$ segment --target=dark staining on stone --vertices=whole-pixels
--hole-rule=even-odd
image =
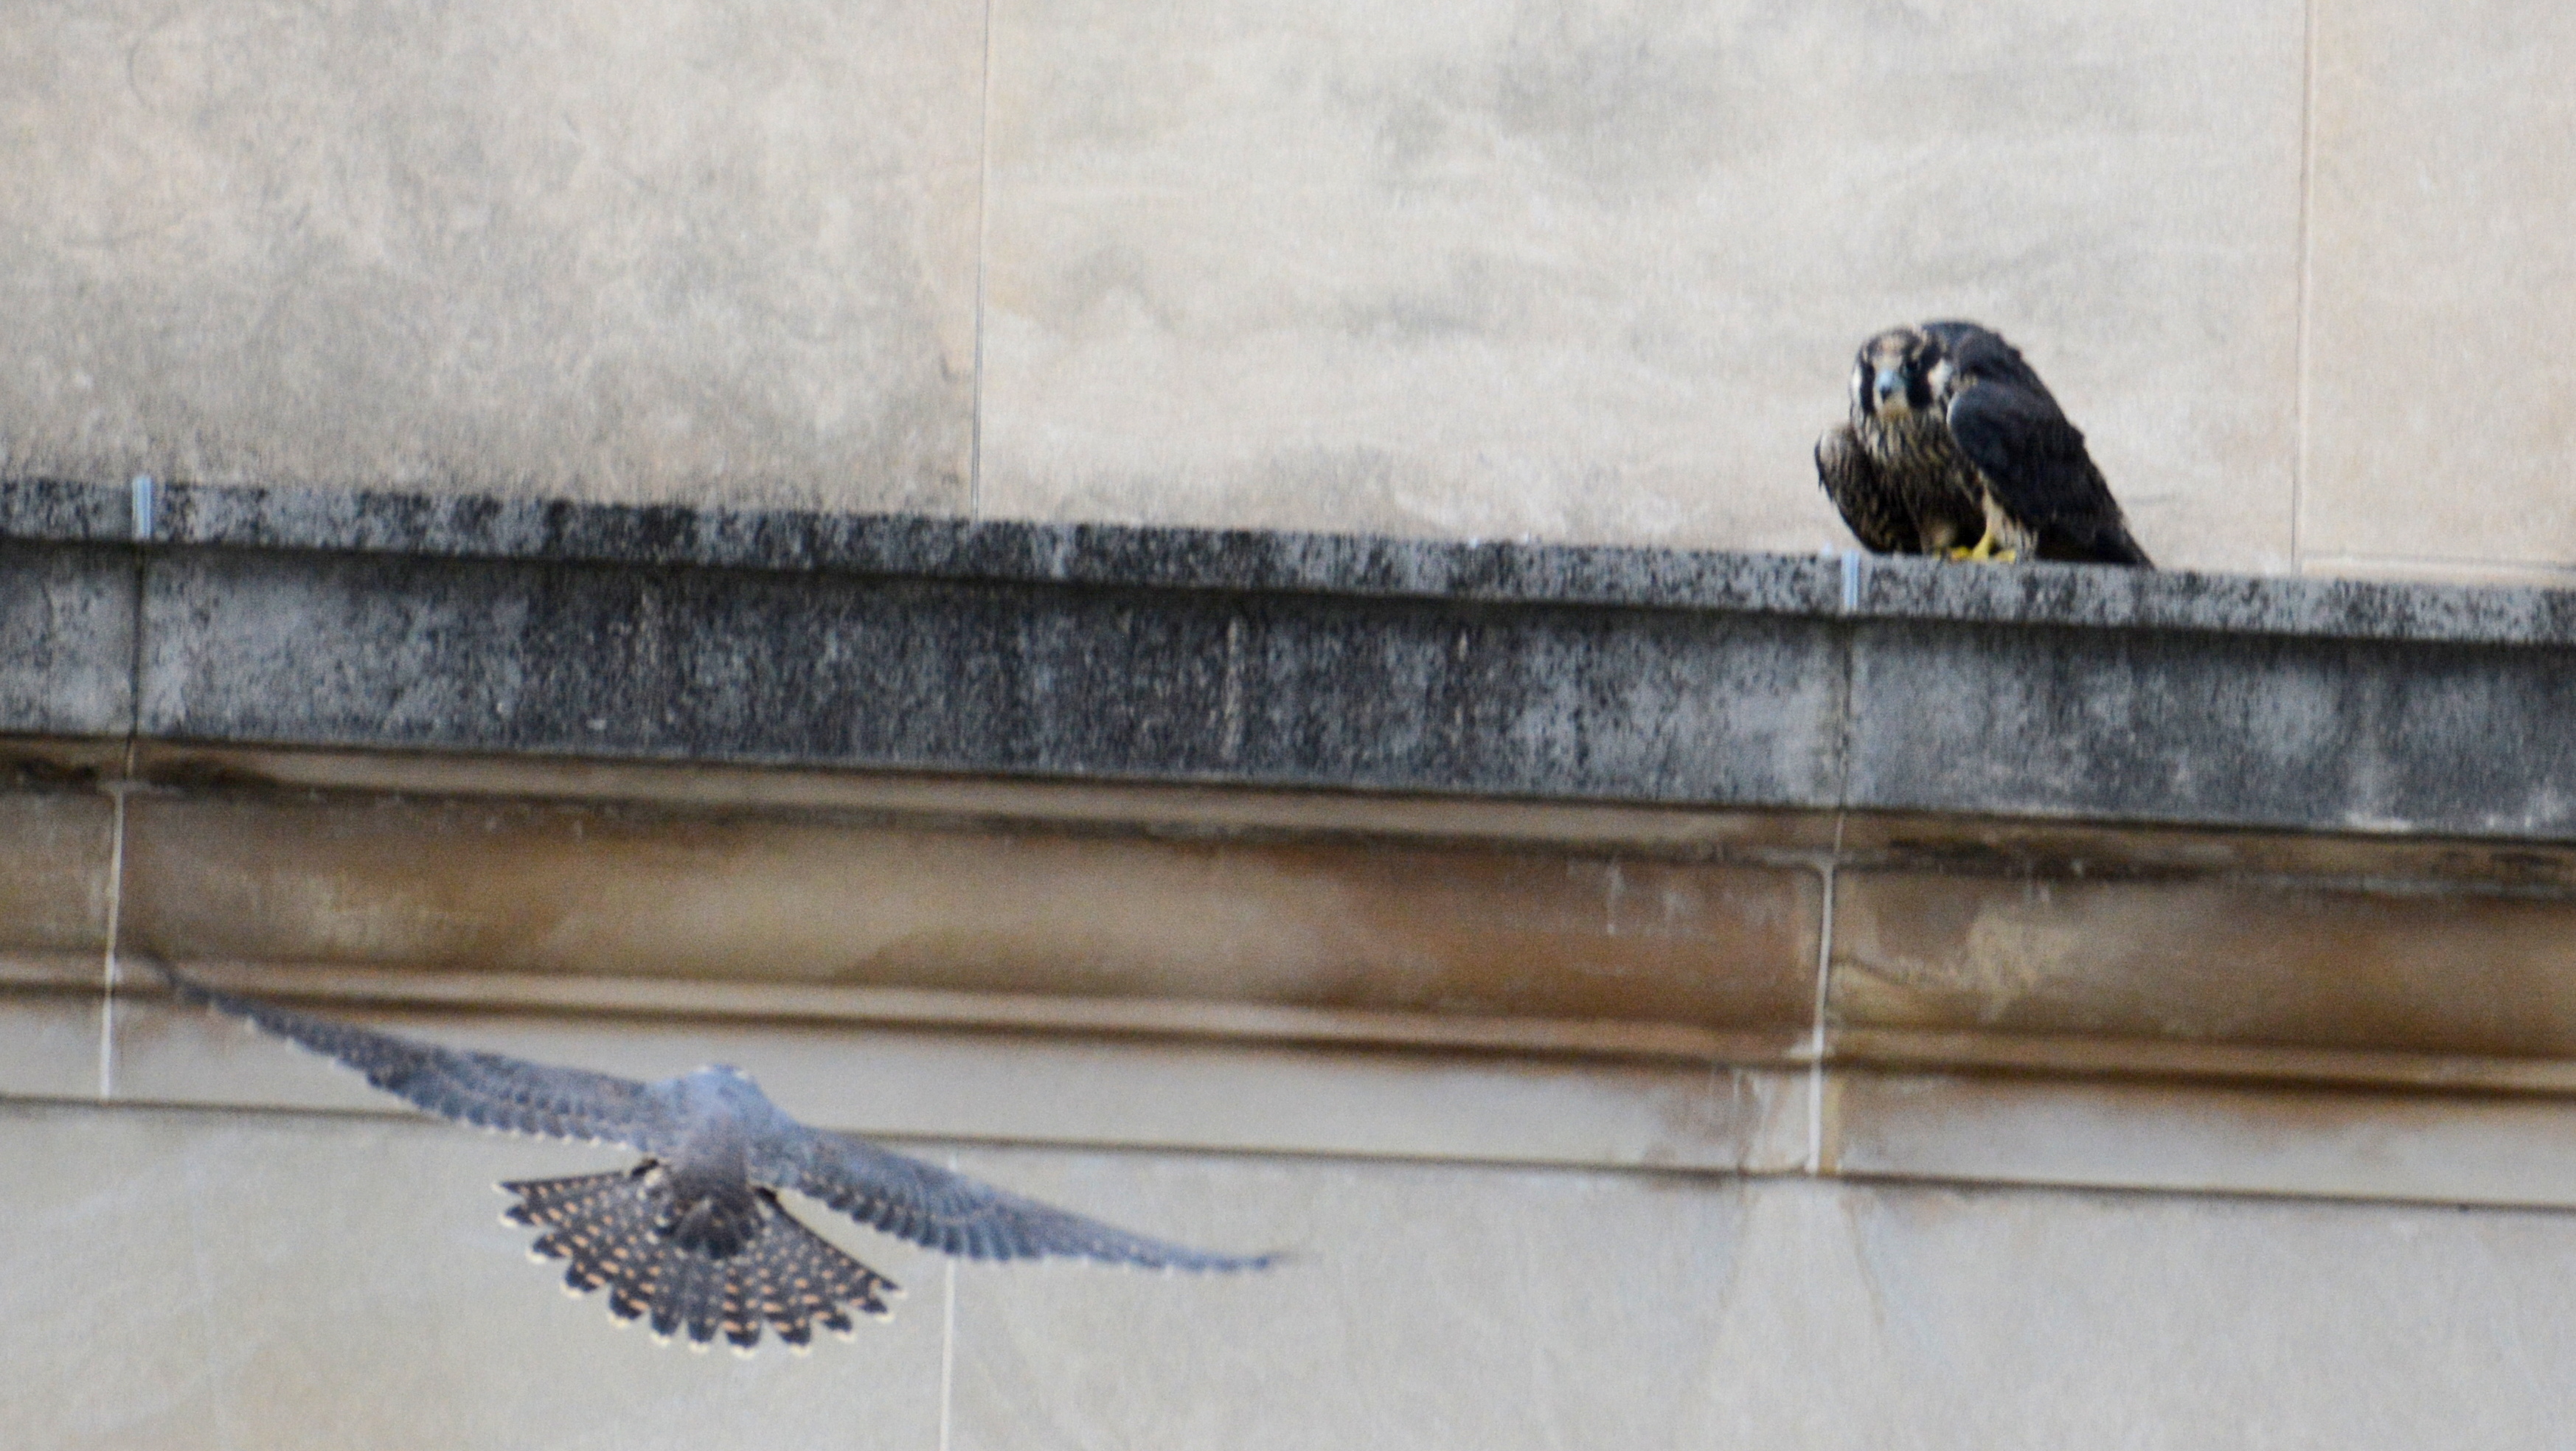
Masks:
[[[16,791],[88,791],[96,789],[106,777],[103,769],[95,763],[70,761],[47,755],[0,748],[0,788]]]
[[[2006,567],[1267,533],[644,508],[505,499],[165,488],[154,545],[68,539],[102,500],[56,484],[0,485],[1,543],[0,734],[120,736],[139,654],[141,732],[151,739],[1291,786],[1679,805],[1885,810],[2560,840],[2576,838],[2576,594],[2140,572],[2042,564]],[[139,559],[145,604],[139,653],[130,611]]]

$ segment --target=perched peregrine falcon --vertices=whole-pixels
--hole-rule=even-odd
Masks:
[[[1225,1271],[1266,1268],[1276,1256],[1222,1256],[1139,1236],[843,1135],[806,1128],[772,1105],[748,1076],[719,1065],[651,1084],[480,1052],[455,1051],[206,988],[155,962],[177,998],[234,1016],[358,1070],[373,1085],[441,1118],[498,1130],[627,1146],[647,1156],[628,1170],[500,1185],[519,1200],[504,1218],[540,1230],[534,1252],[570,1261],[564,1284],[575,1293],[607,1288],[609,1312],[625,1322],[646,1316],[657,1339],[685,1331],[694,1349],[706,1349],[719,1334],[746,1355],[769,1326],[794,1350],[807,1347],[815,1324],[851,1335],[850,1310],[883,1317],[895,1283],[837,1249],[790,1215],[776,1193],[794,1189],[879,1230],[952,1255],[995,1260],[1066,1256],[1166,1270]]]
[[[1880,553],[1918,553],[1977,560],[2026,558],[2149,566],[2077,431],[2020,353],[1998,335],[1973,323],[1950,321],[1880,332],[1860,349],[1851,383],[1850,421],[1827,432],[1814,451],[1820,484],[1863,545]]]

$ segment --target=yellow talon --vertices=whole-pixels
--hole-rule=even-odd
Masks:
[[[1954,547],[1945,551],[1946,557],[1954,561],[2008,563],[2016,562],[2017,550],[1997,547],[1996,533],[1990,526],[1975,546],[1967,547]]]

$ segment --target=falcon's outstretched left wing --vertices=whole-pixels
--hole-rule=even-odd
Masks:
[[[676,1147],[677,1129],[669,1104],[640,1082],[588,1071],[551,1066],[491,1053],[452,1050],[307,1014],[204,987],[153,958],[140,958],[164,978],[179,1000],[213,1008],[334,1059],[364,1075],[369,1083],[441,1118],[489,1128],[546,1137],[626,1145],[650,1154],[668,1154]]]

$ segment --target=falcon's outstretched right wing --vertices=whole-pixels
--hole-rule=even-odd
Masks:
[[[156,959],[140,958],[162,976],[179,1000],[210,1007],[331,1058],[363,1074],[372,1085],[445,1119],[514,1133],[624,1145],[657,1155],[673,1152],[678,1136],[668,1105],[645,1084],[604,1074],[541,1064],[496,1054],[453,1050],[306,1014],[201,986]]]

